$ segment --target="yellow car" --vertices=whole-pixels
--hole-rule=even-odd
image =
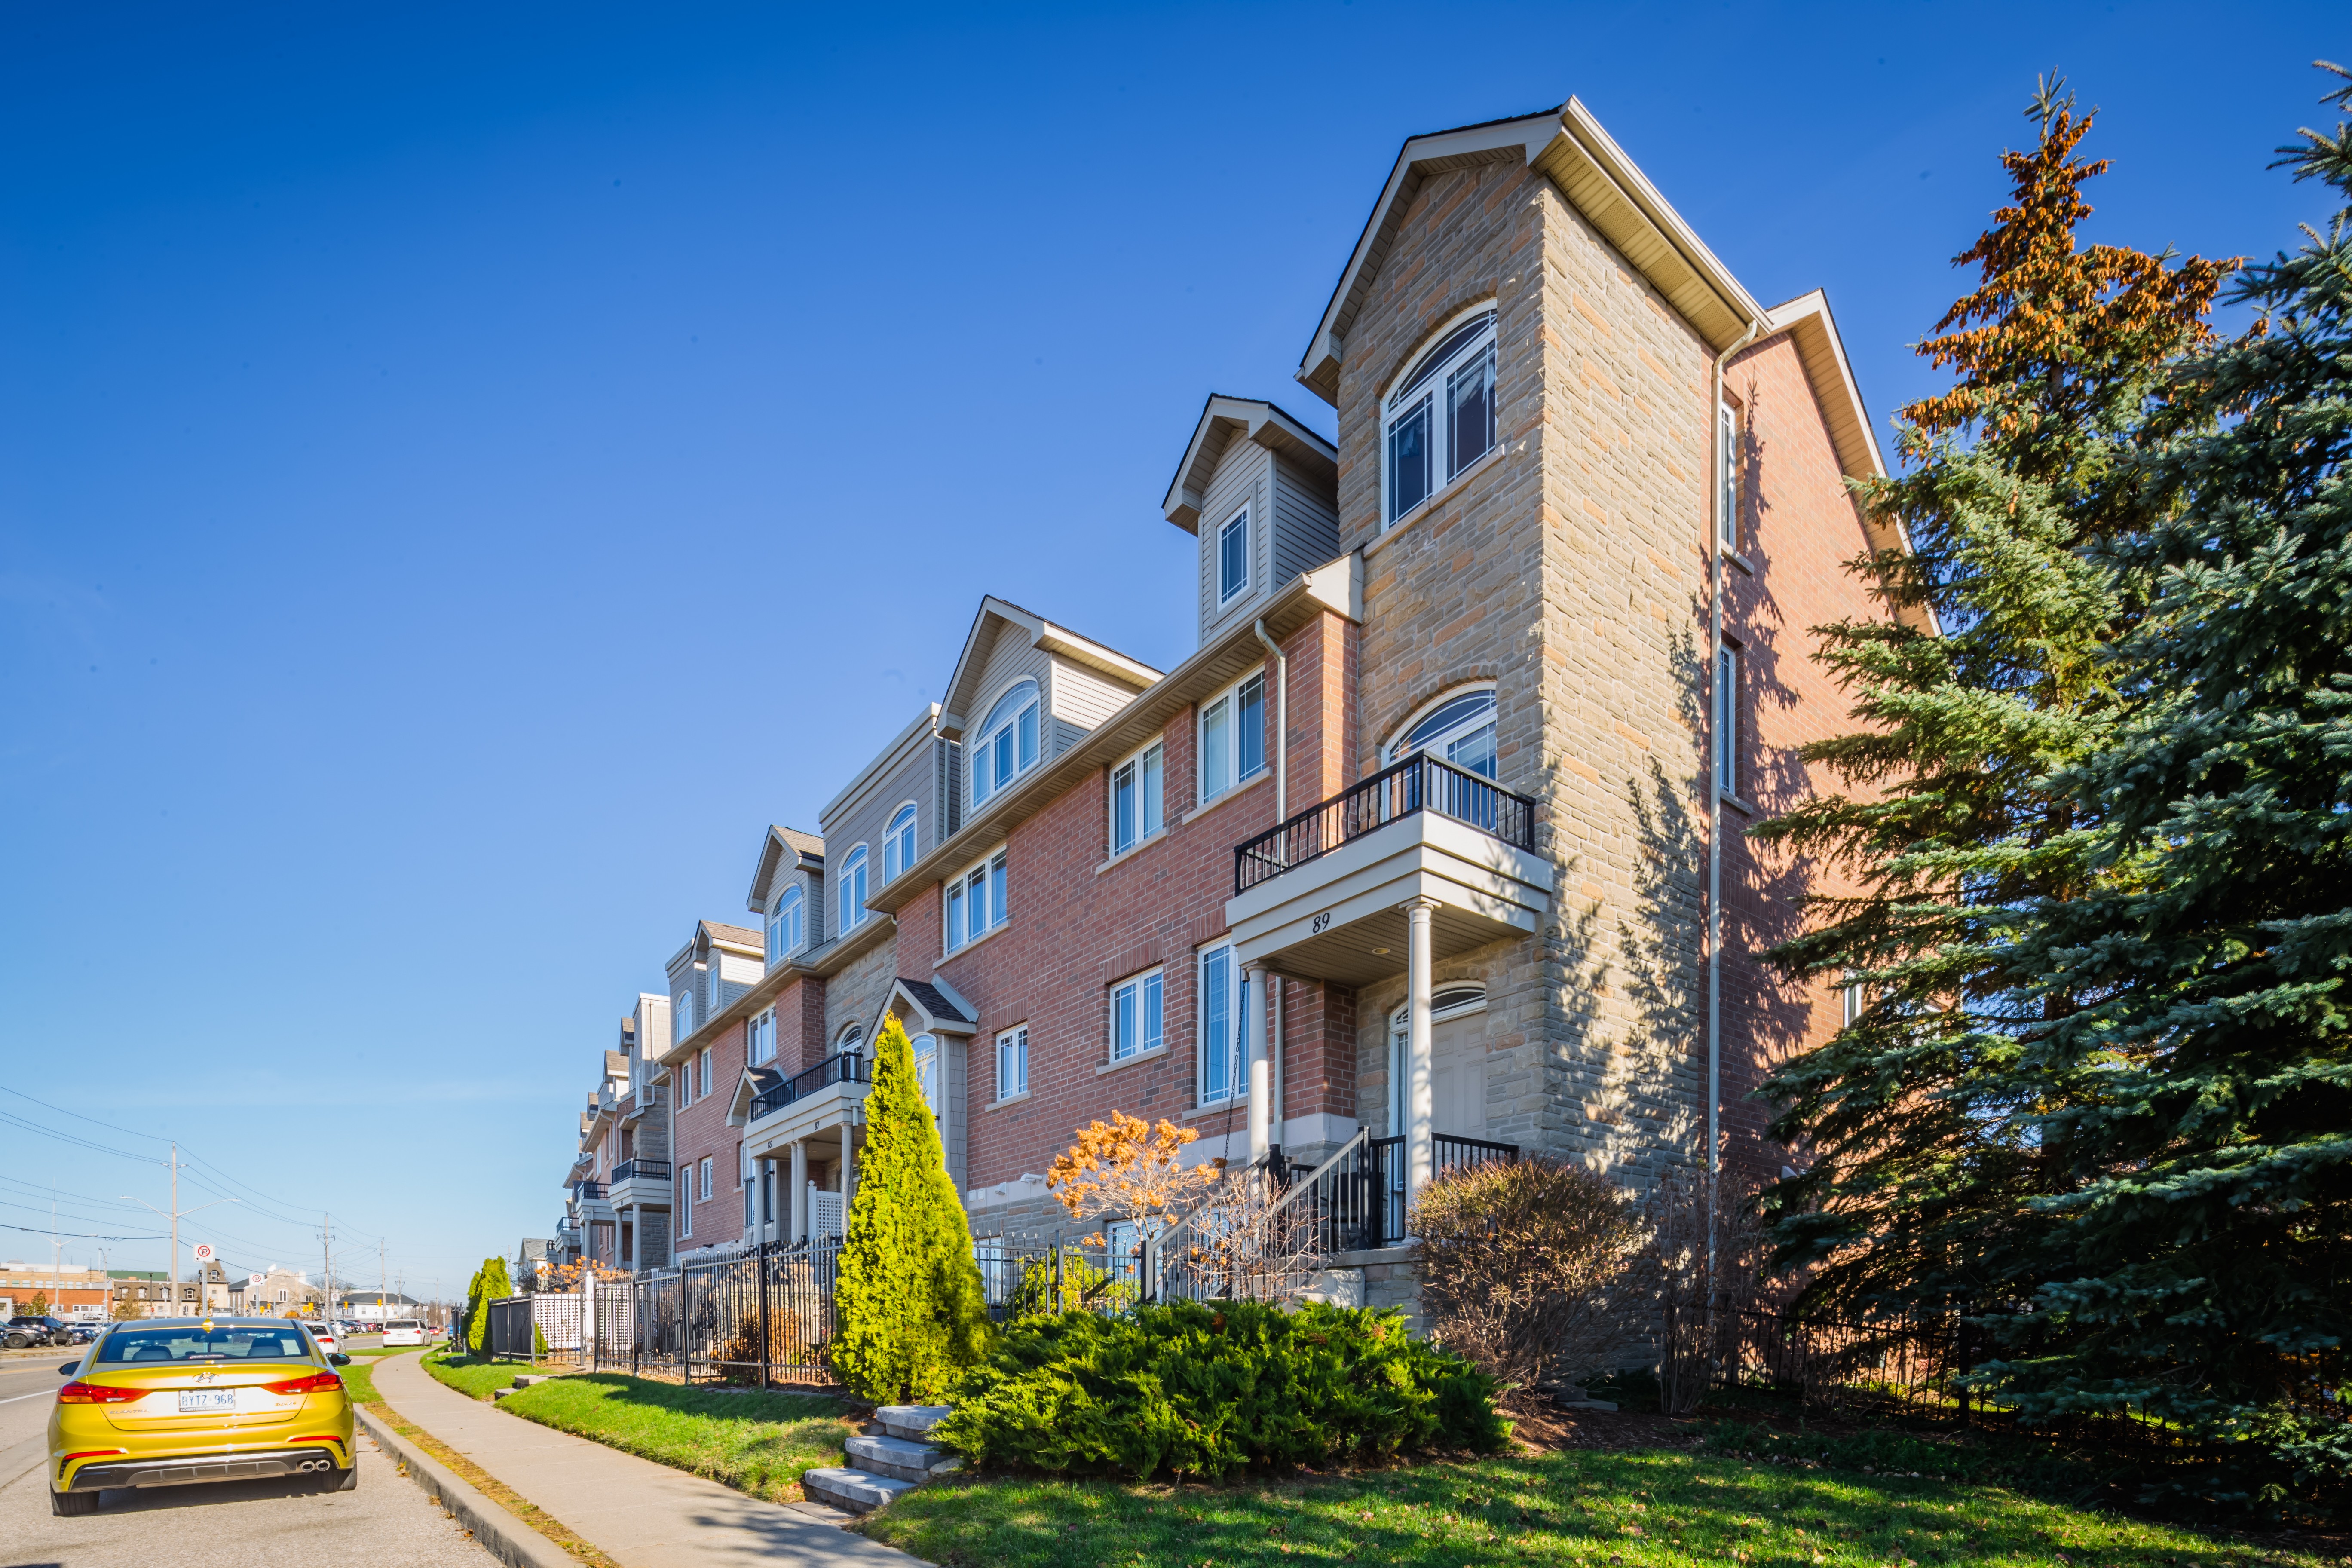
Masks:
[[[97,1511],[101,1490],[279,1477],[309,1477],[332,1490],[350,1490],[357,1481],[352,1405],[336,1366],[350,1364],[348,1355],[324,1352],[299,1323],[285,1320],[220,1318],[127,1321],[110,1325],[82,1356],[60,1368],[71,1379],[60,1389],[47,1426],[52,1512],[75,1516]]]

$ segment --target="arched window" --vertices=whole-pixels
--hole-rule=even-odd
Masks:
[[[1410,1003],[1392,1013],[1390,1066],[1389,1105],[1391,1133],[1401,1132],[1403,1129],[1405,1080],[1409,1045]],[[1484,985],[1470,984],[1444,986],[1433,991],[1431,1000],[1432,1026],[1483,1010],[1487,1003]]]
[[[866,846],[859,845],[854,848],[845,861],[838,879],[839,907],[836,936],[845,936],[863,923],[866,916],[866,900],[868,889],[868,854]]]
[[[917,808],[910,801],[900,807],[891,819],[885,839],[883,881],[886,885],[903,874],[918,857]]]
[[[1496,314],[1489,304],[1444,329],[1436,343],[1412,363],[1383,404],[1385,520],[1391,527],[1496,447]]]
[[[771,970],[802,948],[805,939],[805,898],[801,889],[795,887],[787,889],[772,900],[766,925],[766,963]]]
[[[1490,778],[1497,777],[1496,725],[1496,698],[1492,687],[1482,687],[1448,694],[1417,714],[1386,750],[1385,760],[1393,763],[1417,752],[1427,752],[1463,769]]]
[[[1040,701],[1037,683],[1024,679],[999,699],[980,728],[969,752],[971,762],[971,798],[975,806],[992,797],[1038,762],[1040,749]]]
[[[845,1026],[838,1034],[835,1045],[835,1051],[840,1054],[854,1054],[861,1049],[864,1037],[862,1026],[854,1022]]]

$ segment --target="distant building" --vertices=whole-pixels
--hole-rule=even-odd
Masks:
[[[286,1316],[292,1310],[304,1315],[318,1308],[321,1291],[308,1280],[306,1273],[289,1270],[273,1264],[266,1270],[248,1276],[231,1289],[231,1310],[257,1316]]]
[[[12,1260],[0,1267],[0,1303],[5,1303],[10,1315],[30,1311],[36,1297],[41,1298],[49,1315],[64,1318],[80,1317],[103,1318],[107,1306],[106,1273],[100,1269]]]
[[[414,1299],[398,1291],[352,1290],[338,1292],[338,1300],[344,1316],[362,1323],[380,1323],[388,1320],[412,1319],[419,1316],[421,1304]]]

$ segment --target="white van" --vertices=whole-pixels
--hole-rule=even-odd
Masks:
[[[421,1320],[391,1320],[383,1323],[382,1343],[384,1347],[422,1346],[426,1342],[426,1327]]]

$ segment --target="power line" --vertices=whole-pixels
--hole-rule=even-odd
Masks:
[[[22,1232],[37,1235],[54,1235],[79,1239],[91,1239],[115,1241],[168,1239],[163,1235],[95,1235],[85,1233],[51,1232],[47,1227],[30,1227],[0,1223],[0,1229]]]

